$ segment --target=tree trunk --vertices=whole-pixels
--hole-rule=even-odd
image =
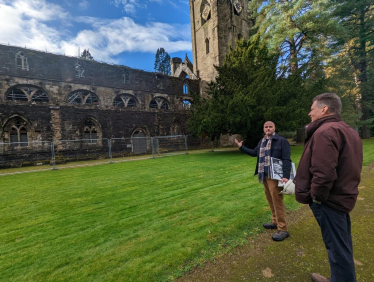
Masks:
[[[297,59],[298,61],[297,54],[297,46],[295,44],[294,40],[292,39],[289,44],[290,46],[290,65],[291,73],[295,73],[298,69],[298,64]]]
[[[357,52],[359,61],[358,66],[358,73],[359,91],[361,95],[361,109],[362,113],[361,120],[364,121],[370,119],[370,109],[371,107],[370,102],[370,98],[372,94],[372,89],[369,87],[367,79],[367,52],[366,48],[367,42],[365,35],[366,30],[365,21],[365,12],[366,11],[362,10],[360,15],[359,22],[359,30],[360,28],[359,37],[359,47]],[[364,124],[360,130],[361,138],[365,139],[370,138],[370,127]]]

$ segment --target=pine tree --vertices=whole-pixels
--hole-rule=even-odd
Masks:
[[[171,75],[170,57],[168,53],[163,49],[165,48],[158,48],[155,57],[154,69],[156,73],[157,72],[167,75]]]
[[[86,50],[85,48],[81,55],[81,58],[88,60],[93,60],[93,58],[89,51],[89,49]]]
[[[290,73],[295,73],[297,70],[306,66],[309,69],[320,68],[321,61],[330,55],[334,50],[329,46],[331,33],[339,29],[338,20],[330,16],[331,12],[328,8],[328,0],[298,0],[286,1],[287,0],[278,1],[254,0],[249,2],[249,6],[253,13],[255,20],[255,25],[253,31],[265,41],[271,51],[280,53],[280,62],[279,67]]]

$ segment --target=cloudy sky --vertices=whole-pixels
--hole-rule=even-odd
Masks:
[[[153,71],[156,49],[162,47],[173,57],[179,57],[183,59],[186,53],[192,62],[189,5],[188,0],[0,0],[0,43],[13,45],[72,56],[76,56],[85,49],[89,49],[95,60],[124,65],[142,70]]]

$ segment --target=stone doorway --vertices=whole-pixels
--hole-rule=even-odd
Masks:
[[[132,137],[133,153],[136,154],[142,154],[147,153],[147,141],[146,134],[143,132],[138,130],[136,131],[135,131]]]

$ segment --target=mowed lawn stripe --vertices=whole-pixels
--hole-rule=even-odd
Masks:
[[[249,235],[260,232],[262,223],[269,218],[270,212],[261,186],[253,175],[256,159],[248,157],[237,151],[184,155],[71,169],[4,176],[0,178],[0,213],[0,281],[164,281],[171,280],[190,268],[234,247],[245,242]],[[295,210],[299,206],[292,197],[285,197],[288,210]],[[300,158],[302,146],[292,147],[294,162]],[[364,156],[368,162],[373,155],[374,149]],[[365,147],[373,147],[374,142],[368,142]]]

